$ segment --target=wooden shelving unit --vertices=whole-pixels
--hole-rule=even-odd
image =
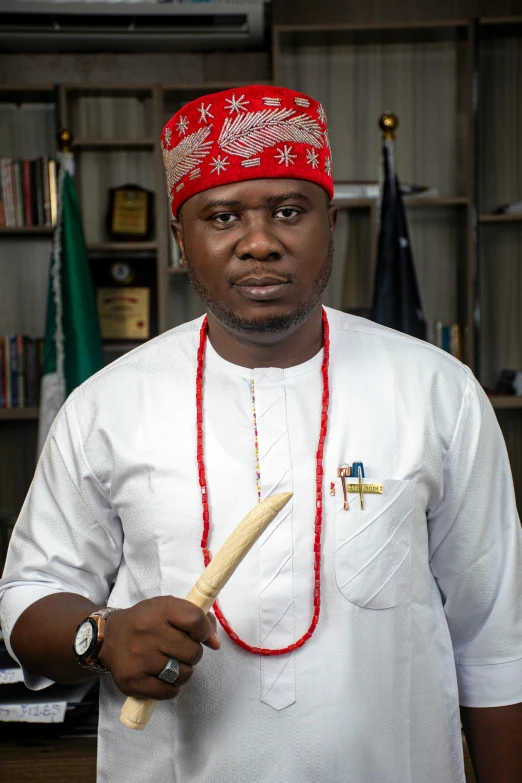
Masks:
[[[33,420],[37,420],[39,417],[39,408],[0,408],[0,421],[12,421]]]
[[[495,224],[512,223],[517,223],[522,222],[522,213],[514,214],[481,214],[479,218],[479,222],[485,224],[491,223]]]
[[[36,236],[47,236],[52,234],[54,228],[47,226],[34,226],[12,227],[0,226],[0,235],[4,235],[10,237],[19,235],[27,237]]]
[[[138,138],[134,139],[130,138],[100,138],[84,139],[80,138],[73,141],[73,150],[98,149],[105,149],[109,150],[116,149],[137,149],[141,148],[148,149],[153,149],[155,145],[154,139],[150,138]]]
[[[87,243],[87,248],[89,252],[104,252],[125,253],[143,251],[156,251],[158,247],[158,243],[153,240],[152,241],[106,242]]]
[[[490,395],[489,399],[494,409],[522,409],[522,397],[517,396],[501,395]]]
[[[522,124],[515,112],[520,98],[506,91],[506,69],[522,39],[522,18],[486,22],[464,19],[436,23],[281,25],[273,27],[273,82],[308,91],[320,100],[332,117],[343,116],[342,132],[330,130],[336,181],[365,181],[378,179],[381,138],[376,122],[384,109],[397,112],[400,123],[397,133],[397,170],[402,182],[436,187],[441,197],[405,197],[414,256],[429,318],[460,322],[467,328],[466,361],[481,375],[485,361],[475,362],[485,341],[478,316],[482,308],[482,328],[488,320],[484,301],[484,269],[489,264],[505,270],[516,252],[522,216],[491,214],[499,204],[522,199],[522,192],[503,188],[504,181],[522,181],[522,171],[508,172],[502,141],[505,133],[518,144],[522,134]],[[55,103],[61,124],[73,132],[77,182],[88,250],[93,259],[122,260],[149,257],[155,272],[154,304],[160,333],[200,314],[203,308],[192,291],[186,269],[173,267],[169,245],[169,207],[166,199],[160,135],[165,123],[184,103],[205,94],[237,86],[238,81],[184,81],[163,84],[65,83],[58,86],[13,84],[0,86],[0,101]],[[378,205],[374,199],[336,199],[350,224],[345,255],[346,280],[343,286],[344,306],[367,307],[371,297],[378,238]],[[147,241],[111,242],[104,228],[108,188],[134,182],[155,192],[155,236]],[[21,438],[29,439],[22,453],[29,483],[34,462],[29,460],[38,417],[38,409],[0,410],[0,430],[14,455]],[[52,229],[45,227],[0,228],[0,248],[28,240],[22,259],[39,251],[40,268],[48,263]],[[491,396],[503,427],[520,421],[521,398]],[[104,347],[107,362],[140,343],[108,341]],[[479,106],[495,101],[495,112],[473,114],[473,83],[478,83]],[[43,276],[31,293],[40,308],[45,294]],[[522,465],[511,453],[518,490],[522,493]],[[113,116],[113,127],[104,126],[96,102]],[[480,74],[493,63],[492,76],[486,85]],[[313,52],[313,67],[300,67]],[[23,321],[8,330],[25,332]],[[134,119],[130,124],[123,121],[127,108]],[[492,313],[503,309],[496,299]],[[494,388],[486,373],[484,384]],[[25,313],[35,309],[26,303]],[[479,167],[474,164],[478,149]]]
[[[522,333],[522,245],[520,238],[521,215],[491,214],[501,204],[522,200],[522,158],[518,152],[522,135],[522,115],[515,73],[522,72],[522,17],[492,20],[457,20],[418,24],[284,24],[273,27],[273,81],[311,94],[321,101],[328,117],[343,117],[341,133],[338,121],[328,123],[336,181],[367,182],[378,178],[381,141],[376,121],[385,109],[399,116],[395,150],[396,169],[402,182],[437,188],[441,198],[405,197],[411,242],[427,320],[462,323],[466,334],[464,359],[487,388],[493,388],[502,368],[522,369],[522,350],[514,336]],[[342,306],[346,308],[369,310],[373,289],[379,217],[374,200],[337,198],[335,202],[347,213],[345,234],[339,235],[347,244]],[[518,496],[522,499],[522,398],[491,395],[491,403],[499,415],[509,449]],[[503,293],[498,286],[509,275],[512,282]]]

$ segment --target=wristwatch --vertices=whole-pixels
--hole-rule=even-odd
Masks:
[[[107,607],[106,608],[95,611],[79,625],[76,631],[73,647],[73,651],[79,664],[86,669],[100,673],[106,673],[108,670],[99,662],[98,657],[104,640],[105,624],[106,620],[109,615],[118,609]]]

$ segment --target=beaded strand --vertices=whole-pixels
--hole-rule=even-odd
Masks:
[[[323,349],[322,376],[323,384],[320,433],[316,456],[316,496],[314,530],[314,575],[313,616],[307,631],[300,639],[284,648],[276,649],[261,648],[252,646],[240,639],[230,626],[220,609],[217,601],[213,604],[213,609],[220,624],[235,644],[250,653],[267,656],[276,656],[290,653],[304,645],[314,632],[319,621],[321,601],[321,575],[320,571],[321,553],[321,535],[323,511],[323,464],[324,446],[327,434],[329,401],[329,378],[328,374],[330,353],[329,326],[326,313],[323,307],[322,313],[323,335]],[[205,567],[210,563],[211,556],[207,546],[210,529],[210,520],[203,441],[203,382],[204,360],[208,328],[208,320],[205,316],[200,331],[200,339],[197,356],[196,397],[197,460],[199,481],[201,490],[203,529],[201,544]]]
[[[254,425],[254,436],[255,458],[256,480],[256,484],[258,503],[261,503],[261,486],[259,448],[258,440],[257,419],[255,397],[255,384],[253,378],[251,382],[252,408]]]

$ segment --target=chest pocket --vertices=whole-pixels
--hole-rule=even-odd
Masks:
[[[415,482],[410,480],[385,480],[366,478],[367,482],[378,481],[383,484],[383,495],[364,495],[364,511],[360,507],[358,494],[348,494],[350,509],[344,511],[342,488],[338,480],[335,500],[334,549],[335,576],[338,589],[347,600],[363,608],[374,609],[386,609],[398,605],[409,593],[411,569],[411,527],[415,501]]]

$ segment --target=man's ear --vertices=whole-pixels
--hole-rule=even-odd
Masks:
[[[328,208],[328,219],[331,233],[333,234],[336,225],[339,209],[339,207],[331,204]]]
[[[170,225],[173,236],[178,246],[180,253],[180,262],[181,266],[185,266],[185,262],[184,260],[185,256],[184,247],[184,236],[182,222],[178,219],[174,219],[170,221]]]

